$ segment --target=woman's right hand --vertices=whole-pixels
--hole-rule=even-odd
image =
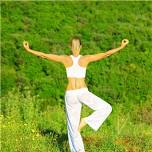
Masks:
[[[29,43],[27,41],[23,41],[23,45],[26,50],[28,51],[30,48],[29,47]]]
[[[129,40],[127,39],[123,39],[121,43],[121,47],[124,48],[129,42]]]

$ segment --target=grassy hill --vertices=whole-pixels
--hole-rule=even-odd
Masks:
[[[119,46],[122,39],[127,38],[129,41],[129,45],[121,51],[114,54],[107,58],[90,64],[87,69],[86,82],[90,91],[94,93],[112,105],[113,109],[112,113],[97,133],[95,133],[87,126],[82,134],[87,152],[110,152],[117,151],[124,152],[128,151],[135,152],[147,152],[152,149],[152,136],[151,131],[152,123],[152,84],[152,42],[152,3],[147,1],[88,1],[46,1],[42,2],[38,1],[21,1],[15,2],[3,1],[1,4],[1,112],[2,134],[2,151],[18,151],[35,152],[39,151],[44,152],[48,151],[50,152],[69,151],[66,130],[66,125],[64,107],[64,94],[67,83],[66,74],[64,66],[58,63],[37,57],[25,51],[22,44],[23,40],[29,41],[31,49],[47,53],[62,54],[72,54],[69,45],[70,39],[76,35],[81,37],[83,47],[81,51],[82,55],[104,52]],[[87,107],[83,105],[82,115],[84,116],[93,112]]]

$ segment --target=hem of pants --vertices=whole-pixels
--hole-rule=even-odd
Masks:
[[[85,122],[95,131],[99,130],[97,129],[99,128],[96,128],[89,122],[87,118],[84,118]]]

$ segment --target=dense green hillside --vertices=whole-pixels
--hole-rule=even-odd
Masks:
[[[15,151],[14,144],[18,151],[22,151],[27,148],[26,152],[28,151],[29,143],[31,143],[31,151],[46,151],[61,151],[62,147],[67,152],[66,130],[64,114],[64,94],[67,83],[66,74],[64,66],[58,63],[35,56],[25,51],[22,44],[24,40],[28,41],[33,50],[41,51],[46,53],[63,54],[72,54],[69,45],[70,39],[76,35],[81,37],[83,47],[81,51],[81,55],[89,54],[93,54],[101,52],[105,52],[120,45],[122,39],[126,38],[130,41],[128,46],[122,50],[105,59],[92,63],[88,66],[87,73],[86,82],[90,91],[102,98],[113,106],[114,112],[101,129],[98,134],[94,135],[88,127],[84,133],[85,139],[85,143],[87,150],[91,149],[101,150],[106,152],[117,151],[123,151],[130,148],[135,152],[152,149],[150,134],[150,130],[152,117],[151,109],[152,93],[152,15],[152,2],[109,1],[76,1],[63,1],[57,2],[53,1],[43,2],[17,1],[11,2],[3,1],[1,4],[1,73],[2,119],[4,131],[4,136],[2,144],[4,148],[3,151]],[[119,116],[123,119],[128,114],[134,113],[129,118],[131,123],[129,127],[121,134],[123,138],[119,138],[118,145],[113,142],[118,137],[116,125],[118,120],[115,116]],[[37,135],[35,140],[32,140],[34,132],[30,132],[32,129],[40,131]],[[55,133],[56,137],[52,139],[48,136],[52,129]],[[83,110],[84,116],[90,112],[86,107]],[[127,136],[130,140],[128,145],[123,144],[123,139],[127,141]],[[137,134],[132,134],[131,128],[135,128]],[[91,145],[91,138],[96,139]],[[122,116],[118,111],[123,112]],[[52,106],[57,109],[52,110]],[[112,130],[112,134],[107,134]],[[23,139],[26,135],[27,140]],[[56,122],[56,116],[59,116]],[[15,138],[11,140],[13,135]],[[56,147],[53,145],[61,145]]]

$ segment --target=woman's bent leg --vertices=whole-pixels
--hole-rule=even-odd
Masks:
[[[92,93],[89,90],[87,91],[81,95],[79,96],[79,100],[86,105],[92,109],[95,110],[92,114],[87,117],[84,118],[85,122],[94,130],[97,131],[102,124],[112,111],[112,106],[108,103],[94,94]]]

